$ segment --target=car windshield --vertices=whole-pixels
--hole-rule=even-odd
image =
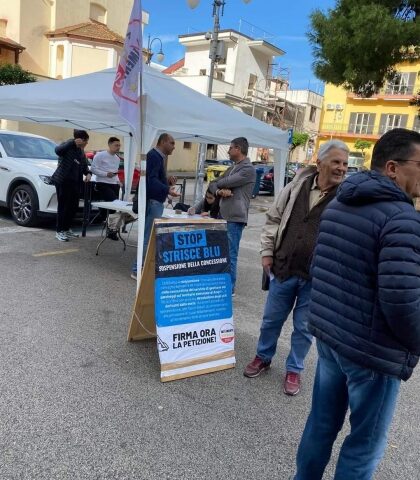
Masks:
[[[23,158],[33,158],[51,160],[57,160],[57,156],[55,150],[56,145],[50,140],[42,138],[19,135],[7,134],[2,134],[0,137],[0,141],[8,157]]]

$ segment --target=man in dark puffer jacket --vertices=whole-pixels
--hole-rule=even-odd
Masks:
[[[371,479],[385,450],[388,430],[394,413],[401,380],[407,380],[418,362],[420,353],[420,216],[413,207],[412,199],[420,196],[420,133],[403,129],[394,129],[385,134],[374,147],[371,166],[372,170],[353,175],[340,186],[336,197],[323,213],[312,268],[313,279],[309,312],[309,329],[317,339],[319,357],[313,392],[312,408],[298,450],[296,480],[317,480],[322,478],[324,470],[329,461],[332,447],[349,407],[351,431],[343,443],[336,468],[334,480],[366,480]]]

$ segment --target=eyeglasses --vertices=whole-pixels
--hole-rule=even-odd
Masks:
[[[411,159],[393,159],[394,161],[399,162],[409,162],[420,163],[420,161],[415,160]]]

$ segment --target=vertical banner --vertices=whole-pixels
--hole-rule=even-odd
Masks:
[[[155,317],[157,329],[158,347],[161,365],[161,380],[168,381],[235,367],[234,344],[234,332],[232,312],[230,265],[226,226],[226,222],[219,222],[182,224],[160,223],[155,224],[156,241],[155,272]]]
[[[113,86],[113,96],[119,107],[119,112],[122,118],[127,121],[136,137],[138,142],[141,136],[140,129],[140,106],[139,77],[141,76],[142,66],[142,9],[140,0],[134,0],[123,49],[121,53],[120,61],[117,67],[115,80]]]

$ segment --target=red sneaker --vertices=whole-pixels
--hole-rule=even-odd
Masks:
[[[288,395],[294,396],[298,394],[300,390],[300,375],[299,373],[291,372],[287,372],[285,377],[284,384],[284,393]]]
[[[244,376],[245,376],[250,378],[259,376],[261,372],[262,372],[269,369],[270,367],[270,362],[264,362],[263,360],[256,356],[253,361],[249,363],[246,367],[244,371]]]

